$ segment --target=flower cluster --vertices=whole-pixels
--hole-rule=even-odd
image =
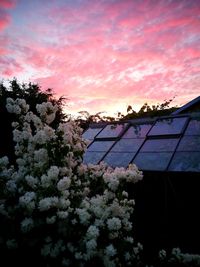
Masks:
[[[195,267],[200,266],[200,255],[196,254],[184,253],[179,249],[181,248],[173,248],[171,252],[172,253],[168,253],[164,250],[159,251],[160,266],[180,266],[185,267],[190,266]]]
[[[138,261],[142,246],[134,241],[133,234],[132,216],[135,203],[130,197],[126,189],[128,183],[135,183],[142,179],[142,174],[135,165],[130,165],[127,169],[121,168],[113,169],[105,164],[94,165],[90,164],[87,166],[82,163],[83,154],[87,145],[81,136],[82,131],[76,123],[72,121],[60,124],[55,130],[48,125],[54,120],[57,108],[50,103],[44,103],[36,106],[39,116],[29,111],[25,101],[8,99],[7,104],[7,110],[20,116],[18,123],[13,123],[13,138],[15,145],[16,163],[11,167],[7,157],[0,158],[0,181],[2,185],[0,200],[0,215],[4,223],[1,227],[2,237],[0,246],[16,249],[26,246],[31,248],[35,246],[35,250],[48,261],[56,258],[57,266],[88,266],[97,262],[101,262],[101,266],[135,266]],[[34,234],[34,239],[28,238]]]

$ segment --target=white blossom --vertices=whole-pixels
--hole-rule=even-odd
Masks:
[[[86,247],[88,251],[91,251],[96,249],[97,245],[96,239],[90,239],[90,240],[86,242]]]
[[[56,207],[57,206],[59,202],[58,197],[49,197],[45,198],[39,201],[39,209],[40,211],[44,211],[48,210],[53,207]]]
[[[30,210],[33,210],[35,208],[35,204],[36,196],[35,192],[26,192],[24,195],[19,198],[19,203],[21,206]]]
[[[121,221],[119,218],[114,217],[112,218],[107,220],[107,223],[108,229],[112,231],[113,230],[119,230],[121,227],[122,226]]]
[[[110,244],[110,245],[106,247],[105,252],[108,257],[114,257],[112,256],[116,255],[117,251],[116,250],[112,244]]]
[[[30,175],[27,175],[25,178],[26,181],[29,186],[34,189],[37,187],[38,182],[38,178],[34,177]]]
[[[63,191],[69,188],[71,183],[71,179],[68,177],[64,177],[60,180],[59,181],[57,184],[57,187],[59,191]]]
[[[34,222],[32,218],[25,218],[21,223],[21,228],[22,232],[27,232],[31,230],[34,226]]]
[[[79,217],[81,224],[86,224],[88,223],[90,218],[91,218],[91,216],[86,209],[82,209],[78,208],[77,207],[76,212],[79,216]]]
[[[8,166],[9,162],[9,160],[7,156],[3,156],[5,157],[1,157],[0,160],[0,167],[2,168],[6,168]]]
[[[8,191],[13,193],[17,191],[17,186],[15,181],[14,180],[10,180],[6,183],[6,187]]]
[[[58,211],[57,214],[58,218],[62,219],[66,219],[68,217],[69,213],[66,211]]]
[[[52,217],[47,217],[46,220],[47,224],[54,224],[56,221],[56,216],[50,216]]]
[[[91,225],[88,229],[86,235],[86,236],[88,239],[97,238],[99,235],[99,230],[95,225]]]

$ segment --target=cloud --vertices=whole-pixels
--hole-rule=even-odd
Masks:
[[[16,5],[16,1],[14,0],[0,0],[0,8],[2,8],[7,9],[12,8]]]
[[[8,27],[11,21],[11,18],[7,11],[9,9],[14,7],[16,3],[16,1],[10,0],[0,0],[0,32],[4,30],[7,26]]]
[[[6,57],[1,57],[0,60],[0,64],[1,74],[7,78],[14,76],[15,76],[19,73],[22,72],[23,69],[21,65],[14,60],[14,59]]]
[[[38,1],[23,7],[18,5],[17,11],[13,11],[14,16],[12,26],[5,5],[6,1],[0,1],[4,5],[2,29],[6,28],[6,32],[0,40],[1,44],[0,53],[4,58],[0,63],[0,67],[6,77],[17,75],[21,80],[27,78],[37,82],[45,89],[49,87],[54,89],[57,96],[66,95],[69,99],[71,112],[87,109],[92,113],[102,111],[116,112],[119,108],[125,110],[128,104],[141,105],[145,102],[159,102],[179,94],[180,103],[188,97],[188,101],[199,94],[200,48],[200,39],[199,35],[200,23],[199,19],[200,9],[200,1],[189,1],[185,0],[179,1],[134,1],[130,0],[118,1],[55,1],[49,2],[45,1],[45,5]]]
[[[0,31],[4,30],[9,24],[10,22],[10,17],[4,10],[0,9]]]

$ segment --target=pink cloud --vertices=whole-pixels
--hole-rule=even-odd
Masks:
[[[84,5],[76,1],[54,5],[56,2],[49,3],[36,10],[27,10],[15,15],[19,20],[8,32],[11,24],[7,23],[7,33],[2,40],[0,52],[4,57],[4,61],[0,62],[0,67],[6,77],[16,75],[20,78],[28,77],[39,83],[44,88],[53,88],[57,96],[64,95],[69,98],[70,111],[75,111],[87,109],[92,113],[100,111],[115,111],[119,108],[126,108],[128,104],[142,104],[146,102],[157,102],[178,94],[181,100],[199,95],[198,84],[200,80],[198,73],[200,69],[200,41],[199,36],[200,22],[198,16],[200,6],[197,1],[189,6],[188,1],[179,2],[173,1],[159,1],[156,5],[151,1],[125,1],[86,1]],[[37,13],[37,21],[32,15]],[[29,18],[27,22],[27,13]],[[22,20],[21,24],[17,25]]]
[[[0,68],[3,76],[6,76],[4,77],[9,78],[11,76],[15,76],[23,70],[22,66],[14,60],[12,59],[10,59],[3,57],[1,58],[0,59]]]
[[[9,24],[10,22],[10,17],[5,11],[0,9],[0,31],[4,30]]]
[[[14,0],[0,0],[0,8],[3,8],[7,9],[12,8],[16,5],[16,1]]]

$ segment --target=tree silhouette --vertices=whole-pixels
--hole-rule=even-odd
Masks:
[[[51,125],[53,128],[60,122],[64,121],[67,116],[63,112],[63,107],[65,103],[66,97],[61,97],[58,99],[55,98],[53,94],[52,89],[48,89],[43,92],[38,84],[30,83],[24,83],[20,84],[15,77],[14,79],[10,80],[8,86],[5,86],[3,81],[0,82],[0,122],[1,126],[0,137],[0,157],[5,156],[3,155],[8,155],[11,161],[15,158],[14,151],[14,144],[12,140],[12,128],[11,123],[14,119],[18,120],[16,116],[7,112],[6,105],[6,99],[9,98],[17,99],[18,98],[25,99],[27,103],[30,107],[30,110],[37,113],[35,106],[44,102],[50,101],[53,104],[57,104],[58,108],[55,119]]]

